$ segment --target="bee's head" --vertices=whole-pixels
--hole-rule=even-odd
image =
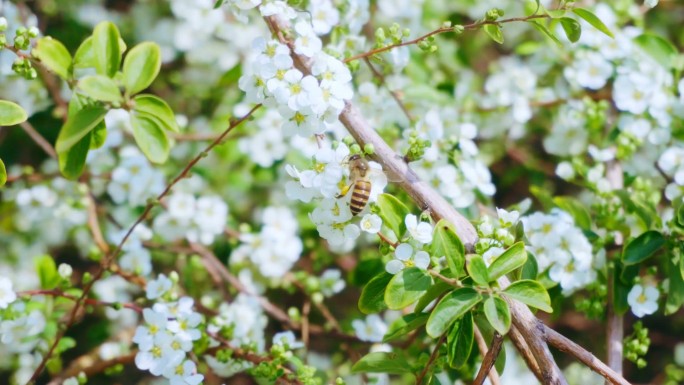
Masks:
[[[351,155],[349,159],[350,162],[357,161],[357,160],[361,159],[361,155],[357,154],[353,154],[355,155]]]

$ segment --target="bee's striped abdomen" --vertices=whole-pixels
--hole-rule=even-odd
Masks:
[[[364,180],[358,180],[354,185],[353,189],[350,203],[350,207],[351,211],[354,216],[363,211],[368,202],[370,194],[371,188],[371,182]]]

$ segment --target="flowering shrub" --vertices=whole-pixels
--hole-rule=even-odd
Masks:
[[[680,337],[684,291],[684,145],[684,57],[681,53],[681,5],[671,1],[460,1],[274,0],[0,2],[0,255],[0,382],[9,384],[164,383],[183,385],[238,383],[351,384],[366,383],[581,384],[680,383],[684,380],[684,344]],[[552,356],[550,347],[567,354]]]

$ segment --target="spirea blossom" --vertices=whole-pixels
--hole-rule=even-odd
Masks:
[[[381,342],[388,329],[387,324],[376,314],[372,314],[367,316],[365,320],[357,319],[352,322],[352,326],[358,338],[363,341],[372,342]]]
[[[635,284],[628,294],[627,301],[630,306],[632,313],[641,319],[643,316],[653,314],[658,308],[658,304],[657,302],[660,294],[657,288],[651,285],[647,285]]]
[[[8,278],[4,277],[0,277],[0,309],[6,309],[10,304],[16,300],[16,295],[12,288],[12,282]]]

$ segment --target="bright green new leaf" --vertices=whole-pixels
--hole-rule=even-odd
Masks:
[[[480,312],[479,313],[473,312],[473,317],[474,323],[481,333],[485,341],[492,341],[496,332],[497,331],[493,328],[484,314]],[[505,345],[503,345],[499,354],[498,358],[496,359],[495,366],[498,373],[503,373],[505,368],[506,356]]]
[[[504,335],[510,330],[511,320],[510,311],[507,303],[499,297],[491,296],[484,303],[484,312],[487,319],[492,326],[499,334]]]
[[[0,161],[0,187],[5,185],[7,181],[7,174],[5,166],[1,158]]]
[[[523,242],[518,242],[510,247],[490,264],[489,269],[489,277],[490,281],[495,280],[504,275],[524,265],[527,259],[527,254]]]
[[[390,326],[387,332],[383,338],[383,342],[388,342],[396,340],[405,335],[418,328],[426,323],[429,315],[425,313],[410,313],[395,320]]]
[[[625,247],[623,252],[622,259],[623,263],[627,266],[637,264],[644,261],[650,257],[665,244],[665,239],[661,233],[656,231],[647,231],[629,242]]]
[[[461,317],[473,307],[479,303],[482,299],[481,295],[471,288],[459,288],[444,296],[432,312],[427,322],[426,328],[427,334],[434,338],[438,338],[450,327],[453,322]]]
[[[448,363],[452,368],[457,369],[466,364],[471,353],[474,339],[474,331],[472,313],[466,313],[463,318],[455,322],[447,335],[447,357]]]
[[[594,14],[590,11],[582,8],[574,8],[572,11],[578,16],[586,21],[595,28],[610,37],[615,38],[613,34],[603,22]]]
[[[423,270],[416,267],[411,267],[405,269],[394,275],[387,286],[384,295],[384,299],[389,309],[396,310],[400,310],[417,301],[426,291],[432,284],[432,277]]]
[[[684,227],[684,204],[681,204],[677,210],[676,222],[680,227]]]
[[[476,254],[472,254],[467,256],[467,270],[470,276],[474,282],[481,286],[489,287],[487,286],[490,281],[487,267],[482,257]]]
[[[398,353],[376,352],[372,352],[363,357],[352,366],[351,373],[379,373],[396,374],[411,373],[411,367],[404,357]]]
[[[67,151],[87,135],[103,120],[106,113],[106,109],[102,107],[94,107],[86,107],[78,111],[72,116],[69,117],[60,132],[56,142],[56,152],[62,153]]]
[[[649,33],[645,33],[635,38],[634,41],[639,47],[652,57],[660,64],[667,69],[671,68],[674,59],[678,54],[677,48],[668,40],[655,34]]]
[[[385,291],[389,282],[394,276],[386,272],[382,272],[367,283],[364,287],[359,298],[358,303],[359,310],[365,314],[370,314],[379,312],[387,308],[384,299]]]
[[[101,75],[88,75],[79,80],[77,88],[87,96],[93,99],[104,102],[121,102],[123,99],[120,91],[115,81],[108,77]]]
[[[533,280],[537,278],[538,272],[538,266],[537,261],[535,256],[529,253],[528,252],[528,257],[526,261],[521,270],[520,279],[531,279]]]
[[[562,17],[560,20],[561,25],[568,39],[573,43],[578,41],[581,35],[582,30],[581,29],[581,24],[576,20],[572,18],[566,17]]]
[[[48,255],[44,255],[36,259],[35,264],[36,269],[40,282],[41,288],[46,290],[53,289],[59,283],[60,279],[54,259]]]
[[[101,147],[105,143],[107,135],[106,125],[104,120],[94,128],[91,134],[89,149],[96,149]]]
[[[74,56],[73,63],[74,68],[95,68],[95,58],[93,48],[93,38],[94,37],[90,36],[81,43]]]
[[[436,225],[433,232],[433,241],[430,247],[430,254],[438,258],[444,256],[451,271],[454,277],[459,277],[464,274],[465,256],[465,249],[456,232],[452,224],[447,221],[442,219]]]
[[[503,34],[501,28],[498,24],[487,24],[483,26],[484,30],[491,39],[500,44],[503,44],[504,40]]]
[[[145,89],[152,83],[159,73],[161,66],[161,52],[159,47],[156,43],[148,42],[143,42],[132,48],[125,57],[123,65],[123,83],[128,94],[130,95],[135,94]]]
[[[163,128],[157,121],[141,115],[134,113],[131,116],[131,124],[133,131],[133,136],[141,150],[152,163],[163,163],[167,160],[170,150],[170,144]]]
[[[120,36],[118,29],[113,23],[104,21],[98,24],[95,28],[93,34],[92,47],[95,67],[98,74],[113,77],[120,68],[122,51],[119,40]]]
[[[91,130],[73,145],[66,150],[58,153],[59,168],[62,175],[68,179],[75,180],[83,173],[87,156],[92,140],[92,136],[93,130]]]
[[[44,66],[62,78],[66,80],[70,78],[70,71],[72,64],[72,59],[71,55],[65,46],[59,41],[50,37],[43,37],[36,42],[36,46],[32,49],[31,54],[35,57],[39,59]]]
[[[0,100],[0,126],[9,126],[18,124],[23,122],[27,120],[27,114],[23,108],[19,105],[15,103],[8,101],[4,100]]]
[[[521,281],[514,282],[503,291],[503,295],[510,298],[518,301],[530,306],[541,310],[548,313],[552,313],[551,300],[548,293],[541,283],[533,280],[519,280]]]
[[[147,114],[148,117],[153,117],[159,121],[166,130],[176,132],[180,131],[173,112],[166,102],[162,99],[156,96],[148,94],[141,94],[134,97],[134,110],[141,114]]]
[[[592,221],[589,213],[585,206],[581,202],[575,198],[566,196],[559,196],[553,198],[554,204],[564,211],[568,212],[573,218],[575,222],[580,228],[585,229],[590,229]]]
[[[405,218],[408,213],[409,215],[409,209],[400,201],[392,195],[388,194],[380,194],[376,203],[379,209],[378,215],[380,216],[384,224],[392,230],[396,234],[397,238],[401,238],[406,231]]]

